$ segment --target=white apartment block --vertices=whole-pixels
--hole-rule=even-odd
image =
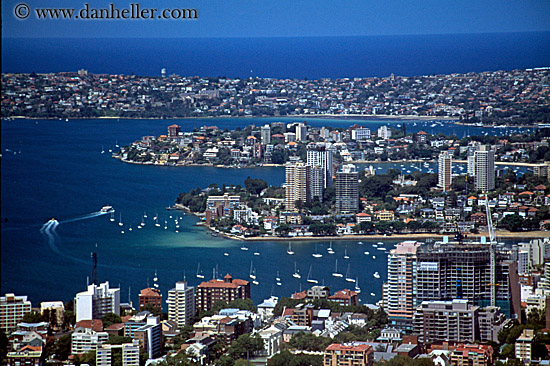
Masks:
[[[168,318],[178,324],[178,327],[182,327],[190,324],[191,319],[195,314],[195,288],[187,285],[187,282],[180,282],[182,281],[176,283],[176,287],[172,289],[168,292],[168,297],[167,301],[168,307]]]
[[[78,322],[82,320],[100,319],[100,318],[109,313],[114,313],[120,316],[120,288],[109,288],[109,283],[108,281],[99,285],[93,284],[88,286],[88,290],[77,294],[75,298],[76,320]]]
[[[0,329],[8,333],[15,328],[20,321],[21,321],[25,314],[31,312],[31,302],[27,300],[27,296],[17,296],[12,293],[7,293],[6,295],[0,298]]]
[[[100,346],[107,341],[109,337],[108,333],[104,332],[96,332],[89,328],[78,327],[71,335],[71,354],[80,354],[96,350],[98,346]]]

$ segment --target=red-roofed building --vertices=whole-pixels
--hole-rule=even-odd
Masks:
[[[362,222],[371,222],[372,220],[372,219],[371,215],[368,214],[363,212],[359,212],[361,213],[356,214],[356,221],[359,225]]]
[[[333,295],[332,295],[328,297],[329,300],[337,303],[343,306],[358,305],[358,296],[357,292],[346,289],[335,292]]]
[[[42,365],[42,347],[38,346],[32,346],[28,345],[17,351],[9,352],[7,355],[7,365],[12,366],[38,366]]]
[[[89,320],[82,320],[76,323],[75,328],[75,329],[80,327],[83,328],[91,329],[95,332],[101,332],[104,330],[103,325],[103,323],[101,319],[93,319]]]
[[[467,344],[469,345],[459,345],[451,354],[450,360],[451,365],[456,366],[468,366],[472,365],[479,366],[493,366],[493,348],[489,345],[471,344],[473,345]]]
[[[374,363],[374,352],[371,345],[364,344],[330,344],[325,350],[323,364],[323,366],[372,366]]]
[[[250,283],[247,281],[239,279],[233,279],[231,274],[227,274],[223,280],[213,279],[207,282],[203,282],[197,287],[196,302],[197,311],[209,311],[215,302],[219,301],[230,302],[237,299],[244,299],[251,298]]]
[[[151,305],[155,308],[162,312],[162,296],[159,289],[153,288],[145,288],[140,291],[139,298],[139,310],[142,311],[147,304]]]
[[[168,126],[168,138],[173,138],[178,136],[180,131],[181,131],[181,127],[179,125],[175,124],[174,125]]]

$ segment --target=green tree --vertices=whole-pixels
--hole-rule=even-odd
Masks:
[[[228,350],[228,355],[234,359],[249,357],[253,356],[254,353],[263,349],[264,347],[264,340],[257,335],[253,336],[249,334],[243,334],[236,340],[231,345]]]
[[[59,338],[55,344],[55,352],[56,358],[63,361],[68,359],[68,357],[71,353],[71,336],[72,335],[68,334]]]
[[[268,185],[266,181],[262,179],[254,179],[249,177],[244,181],[247,191],[251,194],[258,195],[260,194],[262,190],[267,189]]]
[[[38,323],[43,321],[43,318],[41,314],[37,312],[29,312],[24,315],[22,319],[22,322],[29,323]]]
[[[132,343],[132,338],[130,337],[121,336],[112,334],[110,334],[108,339],[106,342],[107,344],[120,345],[126,343]]]
[[[3,366],[4,362],[9,349],[9,340],[4,331],[5,330],[0,330],[0,363],[1,361]]]
[[[122,323],[120,316],[114,313],[107,313],[107,314],[103,316],[101,320],[102,320],[104,328],[108,327],[113,324],[118,323]]]

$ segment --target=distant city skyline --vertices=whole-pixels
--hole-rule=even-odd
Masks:
[[[7,0],[2,5],[2,38],[27,37],[31,38],[70,37],[96,38],[107,37],[152,37],[156,38],[177,37],[285,37],[395,35],[484,33],[550,31],[550,2],[535,0],[510,0],[505,2],[493,0],[455,2],[448,0],[393,3],[369,0],[347,2],[343,4],[327,0],[291,2],[275,2],[242,0],[226,1],[213,0],[206,2],[192,1],[184,3],[173,1],[139,2],[140,8],[175,9],[197,9],[199,19],[173,20],[150,19],[146,20],[94,20],[88,19],[40,20],[36,18],[35,8],[73,7],[78,11],[85,6],[86,1],[69,3],[58,0],[50,1],[46,3],[35,0],[27,1],[31,14],[24,20],[17,19],[13,13],[20,0]],[[88,1],[90,8],[107,8],[112,4],[119,9],[129,8],[134,1]]]

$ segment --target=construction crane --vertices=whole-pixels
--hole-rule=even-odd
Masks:
[[[492,218],[490,210],[489,203],[488,195],[486,192],[485,197],[486,212],[487,220],[487,228],[489,236],[490,263],[490,286],[491,284],[490,292],[490,305],[494,307],[496,304],[496,247],[496,239],[492,222]]]

